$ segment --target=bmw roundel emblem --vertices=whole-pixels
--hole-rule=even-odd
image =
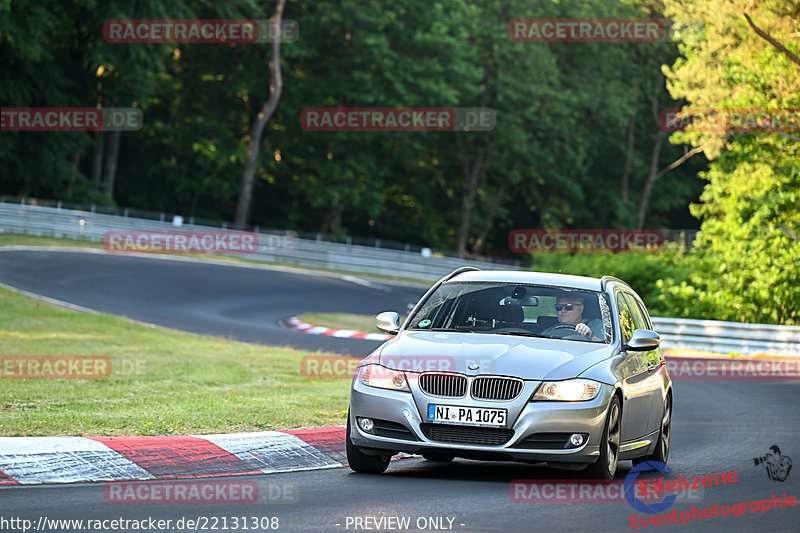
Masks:
[[[469,364],[467,368],[470,370],[477,370],[479,369],[479,365],[475,363],[471,363],[473,364]]]

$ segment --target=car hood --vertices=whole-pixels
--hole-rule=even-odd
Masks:
[[[397,370],[423,371],[440,370],[459,372],[474,375],[486,374],[514,376],[529,380],[558,380],[574,378],[599,362],[613,355],[615,350],[614,345],[555,339],[546,339],[518,336],[470,333],[434,332],[401,332],[396,338],[384,344],[379,351],[367,359]],[[467,368],[476,364],[478,369]]]

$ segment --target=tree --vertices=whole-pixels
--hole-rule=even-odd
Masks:
[[[800,323],[796,302],[800,299],[800,209],[800,165],[797,158],[800,140],[784,131],[747,133],[685,131],[673,134],[670,141],[700,147],[713,161],[703,177],[709,181],[701,197],[701,203],[692,206],[692,213],[703,219],[698,245],[703,266],[688,284],[664,286],[675,297],[697,302],[693,306],[716,310],[717,318],[751,322],[794,324]],[[701,21],[704,25],[702,33],[687,36],[680,46],[683,56],[671,68],[665,69],[673,96],[689,101],[688,111],[708,109],[798,109],[800,105],[800,66],[794,60],[799,45],[787,38],[800,27],[800,6],[767,2],[670,0],[667,4],[669,15],[682,22]]]
[[[253,185],[264,128],[271,118],[277,107],[283,87],[280,63],[281,28],[286,0],[278,0],[274,15],[271,20],[272,30],[272,56],[269,63],[270,75],[269,97],[252,124],[248,141],[248,150],[241,188],[235,216],[235,226],[242,228],[247,224],[251,206]]]

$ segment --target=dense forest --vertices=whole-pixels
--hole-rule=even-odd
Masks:
[[[666,130],[660,120],[667,109],[799,109],[800,101],[800,4],[792,0],[407,0],[392,2],[373,0],[302,1],[114,0],[0,0],[0,104],[4,107],[134,107],[142,110],[145,125],[136,132],[0,132],[0,195],[122,206],[228,221],[239,225],[380,238],[436,247],[462,256],[509,255],[508,232],[520,228],[702,228],[692,250],[670,245],[660,254],[579,254],[565,258],[532,258],[533,266],[585,273],[603,271],[645,277],[649,303],[667,314],[800,324],[796,303],[800,298],[800,128],[753,132]],[[466,107],[494,109],[495,127],[490,131],[314,131],[302,127],[303,109],[326,107],[379,108]],[[107,20],[275,19],[296,23],[297,34],[281,43],[110,43],[103,29]],[[509,37],[511,20],[530,19],[657,19],[665,23],[662,39],[643,42],[526,42]]]

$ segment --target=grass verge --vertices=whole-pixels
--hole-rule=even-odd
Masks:
[[[78,240],[62,238],[22,235],[10,233],[0,233],[0,246],[20,246],[24,245],[45,246],[77,247],[103,249],[103,243],[86,240]]]
[[[112,370],[108,377],[100,379],[7,379],[8,369],[0,366],[0,436],[71,435],[145,435],[200,434],[326,426],[344,424],[349,398],[349,379],[309,380],[301,376],[301,359],[312,354],[296,350],[248,344],[147,325],[107,314],[88,314],[64,310],[5,289],[0,289],[0,357],[27,355],[56,355],[109,356]]]

